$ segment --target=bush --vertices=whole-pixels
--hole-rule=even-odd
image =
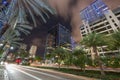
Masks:
[[[22,61],[21,64],[27,66],[31,65],[30,64],[30,62],[29,61],[25,59],[25,60]]]
[[[116,57],[106,57],[101,59],[104,63],[106,67],[119,68],[120,66],[120,58]]]
[[[92,66],[93,66],[93,63],[91,58],[87,58],[87,65]]]
[[[114,72],[104,72],[106,73],[106,77],[105,75],[104,77],[99,75],[101,74],[100,71],[88,70],[87,70],[84,72],[79,69],[75,69],[65,68],[59,68],[61,69],[50,67],[40,67],[38,68],[50,69],[63,72],[66,73],[77,75],[80,76],[78,75],[88,77],[96,78],[100,80],[120,80],[120,73]]]
[[[119,68],[120,66],[120,58],[114,58],[114,61],[112,67],[117,68]]]

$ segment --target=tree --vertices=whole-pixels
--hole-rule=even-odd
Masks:
[[[109,40],[108,41],[109,46],[114,49],[117,49],[120,54],[120,30],[116,32],[111,35]]]
[[[49,15],[47,14],[54,14],[54,10],[49,6],[47,1],[45,0],[11,0],[9,6],[4,9],[2,8],[0,8],[2,13],[4,14],[4,18],[3,16],[4,19],[3,19],[5,23],[3,26],[3,28],[1,32],[0,31],[0,36],[2,36],[2,38],[6,37],[8,37],[4,39],[7,39],[3,41],[4,45],[3,48],[5,45],[9,45],[12,46],[10,45],[18,46],[20,44],[19,41],[20,40],[22,40],[18,37],[20,37],[20,34],[21,32],[25,34],[29,34],[29,31],[27,31],[33,29],[29,27],[30,25],[34,24],[35,28],[37,25],[36,17],[41,17],[42,21],[46,22],[46,18],[49,18]],[[6,51],[9,51],[9,49],[6,49]],[[10,35],[13,34],[15,35]],[[4,28],[4,32],[3,30]]]
[[[7,55],[9,52],[11,46],[14,47],[19,47],[21,43],[21,41],[22,39],[13,32],[6,34],[3,35],[2,44],[4,45],[1,47],[1,51],[3,48],[4,51],[1,58],[4,60],[6,60],[4,59],[8,56]]]
[[[12,32],[8,31],[8,33],[7,32],[3,35],[3,38],[2,41],[1,41],[4,45],[3,45],[3,49],[5,47],[5,45],[13,45],[13,46],[17,46],[18,45],[19,46],[20,45],[20,41],[22,41],[22,39],[20,38],[20,36],[17,36],[17,34],[14,31],[11,31]],[[10,32],[10,33],[9,33]]]
[[[46,54],[46,59],[50,60],[51,59],[55,56],[51,53],[47,53],[49,54]]]
[[[40,61],[43,59],[39,56],[35,56],[35,60]]]
[[[49,18],[49,14],[55,14],[55,10],[51,8],[47,1],[48,0],[10,0],[9,3],[10,4],[6,7],[3,4],[2,8],[0,8],[0,13],[5,17],[1,17],[1,20],[4,20],[1,22],[4,22],[2,28],[2,30],[0,32],[0,36],[4,34],[5,33],[7,29],[12,28],[10,29],[15,29],[16,25],[19,26],[17,25],[21,26],[24,26],[24,28],[29,25],[29,26],[32,25],[33,27],[33,24],[36,28],[37,24],[38,17],[41,18],[41,21],[46,22],[46,19]],[[20,29],[23,33],[23,31],[26,32],[26,30],[20,27],[16,27]],[[18,34],[17,30],[16,33]],[[4,9],[3,7],[4,6]],[[28,27],[27,28],[28,30]]]
[[[23,58],[29,57],[29,53],[25,50],[24,49],[20,49],[18,52],[18,54],[21,58],[25,59]]]
[[[49,14],[55,14],[54,8],[53,10],[48,3],[48,1],[46,0],[18,0],[14,1],[16,0],[11,0],[8,7],[4,8],[6,9],[0,8],[1,10],[2,11],[7,13],[3,15],[5,15],[5,16],[4,18],[8,20],[8,23],[6,24],[12,24],[11,21],[13,21],[15,23],[25,23],[29,21],[28,18],[31,19],[30,22],[34,22],[33,23],[35,27],[37,26],[36,21],[37,23],[36,19],[36,15],[37,17],[41,17],[41,19],[45,22],[46,22],[46,18],[49,18]]]
[[[72,53],[67,51],[65,54],[64,62],[66,66],[67,64],[68,68],[71,64],[72,66],[73,61],[73,57]]]
[[[78,50],[74,50],[73,53],[73,64],[76,66],[82,68],[80,69],[85,71],[85,67],[86,59],[86,55],[87,53],[82,49],[76,49]]]
[[[0,59],[2,56],[3,50],[0,50]]]
[[[83,39],[81,43],[87,47],[91,48],[92,46],[93,50],[94,54],[95,53],[96,60],[97,60],[101,70],[101,75],[105,75],[102,62],[100,59],[100,56],[99,56],[97,47],[100,47],[106,45],[105,38],[106,37],[101,34],[98,34],[94,32],[95,33],[91,33],[89,34],[85,37]]]
[[[64,61],[66,51],[65,53],[65,51],[62,47],[58,47],[53,51],[53,55],[55,59],[55,60],[58,64],[59,69],[60,68],[61,62]]]
[[[37,22],[35,18],[36,18],[35,15],[40,16],[43,21],[46,22],[46,19],[44,18],[48,17],[49,19],[49,15],[47,14],[54,14],[54,10],[50,7],[47,1],[48,0],[33,0],[35,1],[31,0],[26,1],[28,0],[17,0],[17,1],[13,7],[12,9],[14,12],[18,12],[14,14],[17,14],[17,17],[15,18],[19,18],[20,24],[22,20],[23,21],[26,21],[28,16],[25,15],[29,15],[29,16],[33,22],[35,27],[36,26],[37,26],[36,22]]]
[[[14,23],[14,19],[12,23],[17,25],[13,26],[15,27],[9,27],[6,31],[2,36],[2,37],[1,41],[3,45],[0,49],[3,50],[1,49],[5,48],[6,45],[9,45],[9,47],[7,47],[3,55],[5,56],[3,57],[6,57],[9,51],[10,46],[19,47],[21,43],[22,39],[20,38],[21,36],[21,34],[25,34],[26,35],[30,34],[30,30],[32,30],[32,27],[28,26],[30,25],[24,24],[20,24]]]

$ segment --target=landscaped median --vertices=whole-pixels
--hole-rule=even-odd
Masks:
[[[101,75],[99,70],[85,70],[85,72],[80,70],[80,69],[64,68],[60,68],[52,67],[46,67],[40,66],[42,67],[38,66],[35,66],[38,68],[51,69],[53,70],[62,72],[76,75],[81,76],[83,76],[93,78],[97,78],[99,80],[120,80],[120,72],[117,72],[105,71],[106,75],[103,77],[104,76],[99,76]]]

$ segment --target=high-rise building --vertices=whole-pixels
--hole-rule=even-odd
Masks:
[[[101,33],[107,35],[108,35],[119,30],[120,28],[120,7],[116,8],[118,9],[110,10],[104,2],[101,1],[103,0],[97,0],[94,2],[89,6],[80,12],[80,14],[83,24],[80,28],[81,32],[81,33],[83,37],[90,33],[95,32],[101,34]],[[107,48],[107,46],[103,46],[102,49],[100,46],[99,51],[100,54],[109,53],[113,54],[114,52],[114,54],[118,52],[118,50],[110,51],[109,51],[105,48]]]
[[[105,16],[103,16],[95,21],[94,21],[90,23],[83,23],[85,24],[80,27],[80,28],[82,36],[84,36],[89,33],[94,32],[108,34],[112,33],[119,30],[117,29],[120,29],[120,7],[118,7],[118,8],[112,11],[110,10],[106,11],[108,12],[103,15]]]
[[[58,46],[66,46],[67,44],[67,49],[69,47],[70,49],[71,45],[71,32],[64,26],[60,24],[55,25],[52,29],[51,28],[48,32],[48,35],[46,41],[46,53],[52,51],[50,50]]]
[[[118,9],[113,10],[113,11],[109,9],[107,5],[101,0],[97,0],[90,5],[80,12],[80,16],[82,20],[83,24],[84,25],[80,27],[82,36],[84,36],[89,33],[93,32],[102,33],[109,34],[113,32],[118,31],[119,28],[120,30],[120,20],[119,22],[120,18],[120,7],[116,8]]]

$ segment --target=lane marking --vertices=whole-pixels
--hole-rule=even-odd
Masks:
[[[19,69],[13,68],[16,70],[20,72],[33,78],[37,80],[43,80],[39,78],[28,73]]]
[[[27,70],[24,66],[24,68],[21,69],[23,69],[34,72],[44,75],[55,78],[63,80],[69,80],[58,76],[52,75],[47,73],[36,71],[28,69]]]

